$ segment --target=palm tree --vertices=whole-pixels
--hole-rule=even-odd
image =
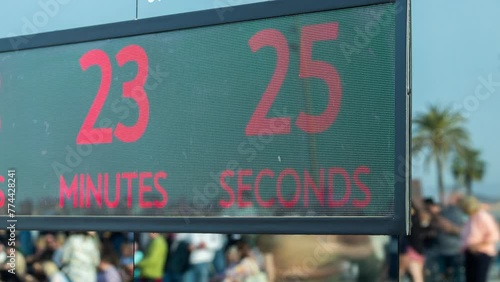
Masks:
[[[467,146],[469,138],[467,132],[463,126],[465,120],[459,112],[452,111],[449,107],[442,108],[435,105],[431,105],[426,113],[418,115],[413,121],[415,125],[412,141],[412,152],[415,154],[423,151],[427,151],[426,161],[427,165],[431,160],[435,161],[437,170],[439,195],[442,204],[444,201],[444,193],[443,170],[450,153],[454,151],[460,151]]]
[[[483,178],[485,171],[486,165],[484,161],[480,159],[480,151],[473,149],[468,148],[458,153],[455,157],[452,167],[452,172],[455,178],[466,187],[467,194],[470,195],[472,191],[472,181],[479,181]]]

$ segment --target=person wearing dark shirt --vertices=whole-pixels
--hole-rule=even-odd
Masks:
[[[422,220],[425,216],[424,211],[419,210],[414,203],[412,203],[411,214],[411,235],[407,236],[406,240],[406,247],[403,254],[401,262],[401,274],[408,273],[411,277],[413,282],[423,282],[425,258],[424,255],[424,246],[423,242],[424,228],[422,224]]]
[[[424,202],[425,213],[429,215],[428,222],[427,226],[423,230],[423,241],[424,253],[426,260],[424,268],[425,276],[425,281],[432,282],[442,282],[441,271],[439,261],[439,246],[438,237],[440,230],[440,223],[441,219],[440,214],[441,210],[441,206],[434,202],[433,198],[426,198]]]
[[[453,194],[449,196],[448,205],[443,208],[440,214],[440,231],[437,237],[438,241],[439,259],[444,281],[462,282],[464,280],[463,261],[463,256],[461,252],[461,239],[460,237],[461,231],[466,222],[466,216],[457,205],[457,202],[460,196],[459,194]]]

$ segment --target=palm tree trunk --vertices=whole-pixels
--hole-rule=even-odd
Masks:
[[[438,186],[439,198],[441,204],[445,203],[445,195],[443,179],[443,164],[440,156],[437,156],[436,160],[438,177]]]
[[[465,178],[465,183],[467,195],[469,195],[469,197],[472,193],[472,178],[468,175],[466,175]]]

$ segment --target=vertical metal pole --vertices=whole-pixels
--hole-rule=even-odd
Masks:
[[[140,0],[136,0],[136,17],[135,18],[137,21],[138,17],[138,12],[139,6],[138,8],[139,3],[137,2]]]
[[[399,269],[400,271],[400,262],[401,248],[400,250],[401,244],[401,236],[403,235],[398,235],[397,238],[397,256],[396,265],[397,277],[397,281],[399,282],[401,277],[400,276]]]

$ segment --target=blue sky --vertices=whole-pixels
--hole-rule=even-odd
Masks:
[[[488,165],[484,180],[474,185],[477,193],[500,197],[500,146],[497,145],[500,138],[500,85],[484,87],[484,81],[500,82],[500,18],[497,13],[500,9],[500,1],[496,0],[466,1],[436,0],[414,0],[412,5],[413,25],[413,115],[423,112],[429,104],[449,105],[461,110],[464,115],[468,117],[467,127],[472,137],[473,145],[481,150]],[[31,1],[8,0],[0,2],[0,38],[27,33],[47,31],[135,19],[136,14],[136,0],[130,0],[49,0]],[[229,3],[240,4],[264,1],[263,0],[139,0],[138,17],[145,17],[184,12],[196,9],[205,9],[223,7]],[[424,193],[428,195],[436,195],[436,174],[433,163],[428,168],[418,156],[414,160],[413,175],[423,181]],[[39,3],[58,3],[46,18],[40,16],[40,12],[46,10]],[[455,185],[448,167],[445,176],[445,184],[449,188]],[[37,19],[39,23],[30,28],[28,22],[35,23]],[[477,88],[480,88],[480,99],[475,94]]]
[[[414,116],[426,110],[428,104],[448,105],[460,110],[468,119],[467,126],[474,146],[482,151],[483,157],[488,164],[487,172],[482,182],[474,185],[475,192],[500,197],[500,148],[498,141],[500,137],[500,85],[493,86],[488,98],[488,88],[483,86],[482,80],[488,81],[490,75],[493,82],[500,82],[500,18],[497,13],[500,9],[500,1],[495,0],[467,1],[440,0],[440,1],[424,0],[413,1],[413,112]],[[437,179],[434,167],[427,167],[416,156],[413,174],[422,180],[426,194],[435,195]],[[448,167],[444,184],[450,187],[455,184]],[[481,87],[477,98],[475,93],[477,87]]]

